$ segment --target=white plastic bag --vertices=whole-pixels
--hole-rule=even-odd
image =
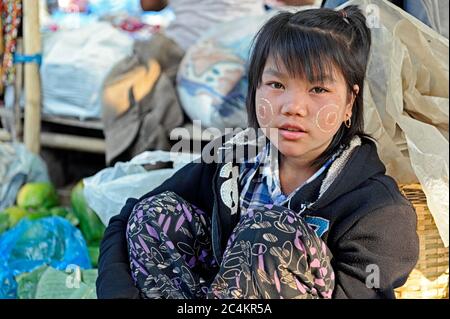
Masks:
[[[388,1],[376,0],[352,0],[337,9],[350,5],[358,5],[367,14],[367,20],[372,32],[372,47],[368,68],[364,99],[365,115],[365,131],[377,139],[379,154],[387,169],[387,173],[393,177],[401,184],[420,182],[427,199],[427,203],[445,246],[449,245],[449,76],[449,41],[432,29]]]
[[[43,98],[43,112],[50,115],[73,116],[82,120],[88,118],[100,118],[102,109],[101,100],[101,90],[104,79],[113,66],[123,58],[132,53],[133,41],[130,37],[105,22],[96,22],[76,30],[62,31],[43,37],[44,51],[43,62],[41,70]]]
[[[199,157],[192,154],[178,154],[162,151],[147,151],[138,155],[128,162],[117,162],[114,167],[107,168],[102,170],[93,176],[84,179],[84,194],[88,204],[98,215],[102,222],[107,226],[110,218],[118,214],[128,198],[132,197],[138,198],[157,187],[174,174],[177,170]],[[147,171],[143,165],[160,163],[173,162],[173,168],[161,169]]]
[[[14,205],[19,188],[26,183],[33,182],[48,182],[49,178],[45,162],[38,156],[28,151],[23,144],[0,143],[0,211],[10,206]]]

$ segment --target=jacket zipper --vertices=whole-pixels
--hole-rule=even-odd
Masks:
[[[217,265],[220,265],[220,260],[218,257],[218,250],[221,247],[216,247],[216,239],[219,235],[218,234],[217,224],[218,220],[218,208],[216,186],[217,186],[216,181],[217,173],[219,169],[216,169],[216,170],[213,176],[212,186],[213,190],[213,208],[211,224],[211,241],[213,253],[213,255],[217,263]],[[220,240],[219,242],[219,246],[220,246]]]

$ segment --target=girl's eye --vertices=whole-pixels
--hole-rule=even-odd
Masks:
[[[285,87],[280,83],[276,82],[272,82],[268,84],[271,88],[278,89],[282,89]]]
[[[324,88],[320,87],[314,87],[311,91],[314,93],[319,94],[328,92],[328,90]]]

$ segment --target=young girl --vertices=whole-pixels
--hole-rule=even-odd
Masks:
[[[249,85],[247,103],[250,127],[264,132],[263,138],[252,138],[249,129],[233,137],[214,141],[204,149],[201,163],[190,163],[163,184],[140,199],[129,199],[119,215],[111,219],[101,246],[97,295],[103,298],[394,298],[394,288],[403,285],[418,259],[418,238],[416,232],[416,217],[413,207],[400,193],[394,180],[386,175],[373,141],[363,133],[363,96],[364,80],[371,39],[363,14],[356,6],[350,6],[340,11],[319,9],[277,14],[266,23],[257,35],[249,66]],[[215,161],[205,160],[213,151]]]

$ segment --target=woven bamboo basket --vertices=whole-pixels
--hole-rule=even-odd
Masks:
[[[433,218],[428,208],[425,195],[423,192],[420,184],[404,184],[399,186],[402,192],[412,203],[416,210],[418,220],[417,229],[420,245],[420,253],[418,262],[415,268],[410,275],[405,285],[395,290],[397,298],[408,299],[430,299],[449,298],[449,249],[444,247]]]

